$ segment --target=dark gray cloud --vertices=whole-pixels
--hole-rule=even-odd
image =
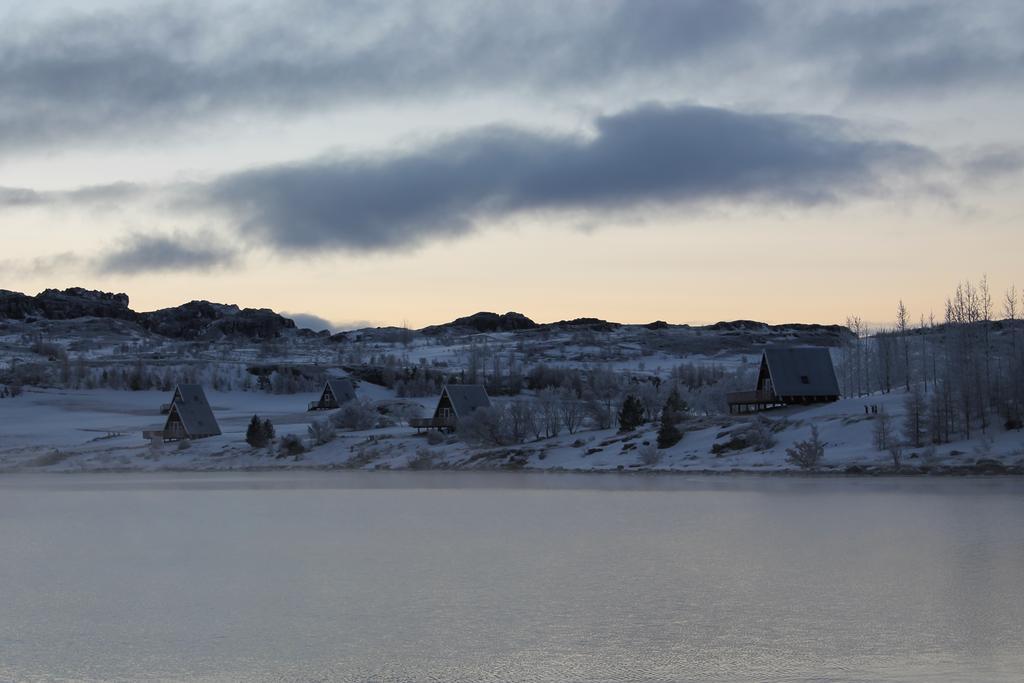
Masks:
[[[288,3],[174,3],[117,9],[64,11],[51,21],[30,20],[13,11],[4,15],[5,29],[0,35],[0,146],[8,148],[132,138],[203,124],[226,115],[282,116],[371,103],[433,99],[479,92],[522,93],[529,97],[654,79],[673,94],[707,80],[730,82],[742,93],[744,78],[761,82],[798,69],[817,85],[896,95],[960,84],[1020,83],[1022,51],[1018,37],[1024,28],[1024,7],[1018,2],[956,3],[949,1],[816,4],[733,0],[624,0],[597,3],[584,0],[495,2],[334,2],[299,0]]]
[[[1024,52],[1019,37],[1024,27],[1024,4],[994,0],[978,3],[964,3],[936,0],[923,0],[909,3],[889,3],[837,4],[838,9],[828,12],[805,25],[798,43],[804,50],[803,59],[817,59],[829,68],[831,77],[854,93],[892,97],[930,96],[954,86],[959,88],[954,95],[968,89],[998,85],[1012,86],[1023,82]]]
[[[259,114],[450,93],[466,88],[505,89],[530,84],[563,88],[671,67],[709,49],[738,40],[756,28],[762,12],[752,0],[632,0],[597,4],[584,1],[492,3],[439,2],[343,3],[304,0],[289,3],[237,6],[212,3],[149,5],[130,9],[63,13],[61,19],[42,23],[23,20],[11,12],[0,40],[0,138],[5,146],[43,144],[69,139],[107,138],[195,123],[232,111]]]
[[[128,274],[179,271],[205,271],[233,265],[239,260],[237,252],[221,243],[218,239],[210,235],[201,233],[192,235],[180,232],[167,235],[151,235],[139,233],[131,235],[114,249],[95,258],[92,264],[93,268],[101,273]]]
[[[578,210],[600,212],[629,209],[648,204],[734,202],[812,205],[878,192],[893,174],[923,170],[937,160],[929,151],[906,143],[859,138],[844,122],[831,118],[743,113],[709,107],[652,105],[597,119],[593,137],[543,134],[504,127],[470,131],[406,155],[372,159],[324,159],[260,169],[225,176],[199,191],[198,201],[226,213],[249,242],[299,251],[332,248],[368,251],[410,248],[430,240],[466,233],[491,218],[529,211]]]

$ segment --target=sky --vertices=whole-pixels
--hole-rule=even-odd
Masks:
[[[1024,205],[1024,4],[1018,2],[717,0],[341,2],[123,2],[0,2],[0,288],[28,292],[73,286],[128,293],[137,311],[202,299],[284,311],[313,326],[428,325],[479,311],[519,311],[541,322],[589,315],[622,322],[709,322],[734,319],[840,323],[852,314],[880,324],[893,319],[900,298],[913,316],[941,314],[944,298],[962,280],[986,277],[995,292],[1020,284]]]

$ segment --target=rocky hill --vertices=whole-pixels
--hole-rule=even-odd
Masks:
[[[129,306],[128,294],[103,292],[75,287],[62,290],[48,289],[35,296],[0,289],[0,318],[32,322],[36,320],[68,320],[80,318],[107,318],[133,322],[144,330],[169,338],[187,340],[239,337],[249,339],[268,339],[277,337],[285,330],[295,329],[295,322],[268,309],[241,309],[237,306],[200,301],[192,301],[182,305],[150,312],[135,312]]]
[[[460,318],[448,323],[425,327],[420,332],[425,335],[430,336],[440,334],[447,331],[464,332],[477,332],[481,333],[515,331],[536,328],[540,326],[522,313],[510,312],[500,315],[492,312],[479,312],[472,315]]]

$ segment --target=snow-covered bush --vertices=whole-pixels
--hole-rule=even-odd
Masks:
[[[330,419],[332,424],[339,429],[352,430],[363,430],[373,428],[378,422],[378,413],[367,403],[353,400],[345,403]]]
[[[776,445],[777,441],[772,428],[772,422],[766,418],[757,418],[744,433],[751,447],[757,451],[766,451],[772,448]]]
[[[407,465],[408,469],[420,470],[433,468],[436,456],[434,452],[426,448],[419,448],[415,455],[408,460]]]
[[[439,445],[445,442],[445,438],[443,434],[439,431],[435,430],[429,430],[426,435],[426,439],[428,444],[433,445]]]
[[[506,411],[496,407],[489,408],[479,408],[468,415],[459,419],[458,426],[458,434],[465,442],[483,446],[494,446],[507,445],[512,442]]]
[[[318,446],[328,443],[336,438],[337,434],[334,426],[328,418],[321,420],[314,420],[308,427],[308,434],[313,445]]]
[[[809,440],[795,442],[792,447],[786,449],[787,457],[787,461],[796,465],[803,469],[812,469],[816,467],[824,457],[825,447],[824,443],[820,439],[818,429],[816,425],[812,425],[811,430],[811,436]]]
[[[662,453],[655,446],[648,444],[640,447],[639,454],[640,462],[645,465],[653,467],[659,464],[662,458]]]
[[[306,449],[302,442],[301,438],[297,435],[293,434],[288,434],[281,437],[279,441],[278,448],[277,457],[282,458],[291,456],[298,460],[300,455],[304,453]]]

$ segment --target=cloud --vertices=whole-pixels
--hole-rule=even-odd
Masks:
[[[635,208],[648,204],[668,205],[718,202],[767,203],[809,206],[880,192],[892,175],[925,169],[937,161],[926,149],[896,141],[864,139],[844,122],[833,118],[747,113],[707,107],[650,105],[597,119],[591,137],[538,133],[504,126],[466,132],[404,155],[362,159],[320,159],[229,174],[198,190],[197,201],[225,213],[247,241],[297,251],[336,249],[379,251],[411,248],[431,240],[466,234],[488,220],[526,211],[580,210],[593,213]]]
[[[238,252],[220,243],[216,238],[204,233],[193,235],[180,232],[167,235],[149,235],[141,233],[132,234],[120,245],[111,252],[99,255],[93,262],[93,267],[99,272],[107,274],[131,274],[175,271],[205,271],[237,264]]]
[[[309,329],[316,331],[326,330],[333,331],[335,324],[323,318],[313,314],[305,313],[292,313],[282,311],[280,314],[293,320],[298,328]]]
[[[43,277],[57,274],[66,273],[70,270],[78,270],[84,264],[84,259],[73,252],[62,252],[53,255],[21,260],[11,259],[0,260],[0,271],[8,276],[27,277]]]
[[[49,207],[64,204],[78,206],[89,204],[112,204],[141,197],[152,192],[152,188],[126,182],[89,186],[73,190],[63,191],[39,191],[27,188],[9,187],[0,186],[0,208]]]
[[[1013,176],[1024,172],[1024,147],[1013,147],[999,146],[985,149],[975,153],[964,163],[963,168],[968,180],[982,183],[1008,176]]]
[[[57,20],[33,20],[30,13],[8,12],[0,42],[0,139],[8,147],[55,144],[67,140],[119,139],[155,130],[164,132],[235,112],[270,115],[412,98],[434,98],[472,88],[491,90],[510,87],[571,88],[672,67],[693,60],[714,47],[738,41],[756,28],[763,13],[752,0],[622,0],[598,5],[580,0],[561,2],[473,3],[451,2],[342,3],[302,0],[277,4],[180,3],[59,13]]]
[[[163,136],[238,115],[254,121],[385,103],[428,101],[477,93],[520,93],[529,98],[597,90],[615,92],[648,83],[654,96],[672,96],[703,84],[723,84],[741,96],[747,83],[781,82],[782,74],[799,73],[805,86],[911,97],[959,83],[971,87],[1021,83],[1024,54],[1017,37],[1024,28],[1024,8],[1019,3],[881,2],[856,6],[735,0],[622,0],[598,3],[582,0],[469,3],[456,1],[375,3],[298,0],[288,3],[173,3],[63,11],[44,21],[25,11],[8,12],[0,44],[0,146],[9,149],[147,139],[156,130]]]
[[[828,68],[831,78],[843,82],[852,93],[890,98],[931,96],[953,86],[971,89],[995,85],[1021,84],[1024,54],[1019,41],[1020,30],[1024,30],[1024,9],[1019,3],[997,2],[967,4],[930,1],[924,2],[862,4],[851,10],[845,5],[820,17],[806,26],[799,42],[805,52],[794,59],[817,60]]]

